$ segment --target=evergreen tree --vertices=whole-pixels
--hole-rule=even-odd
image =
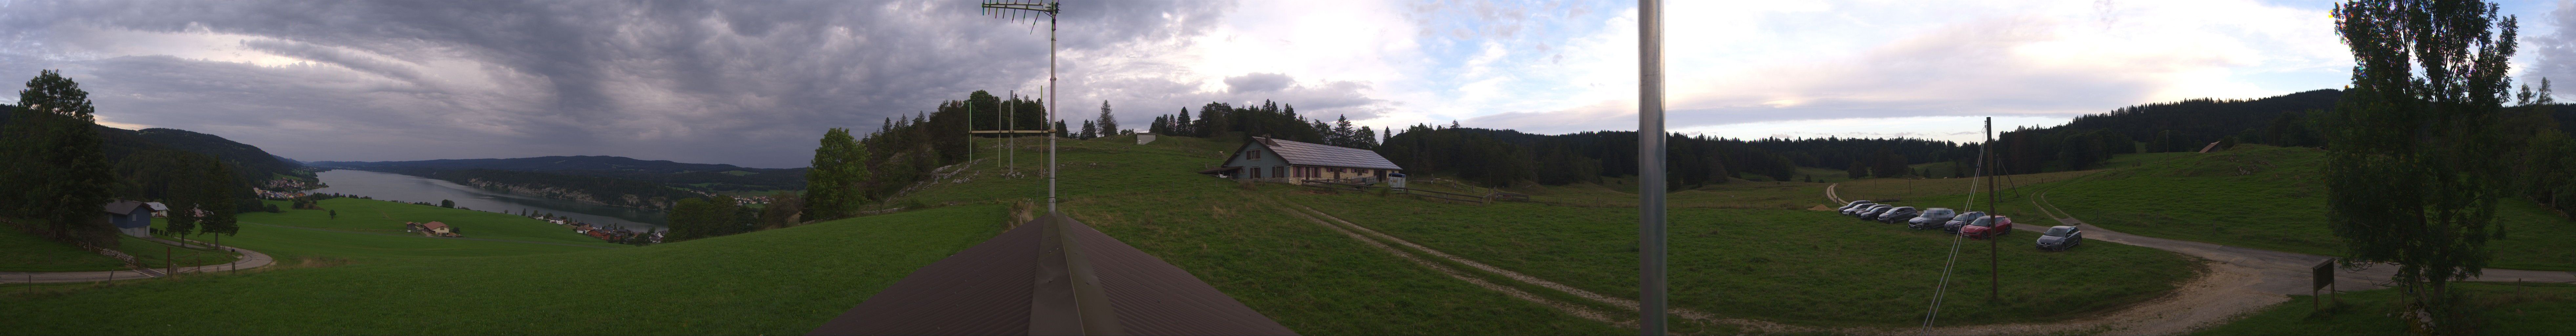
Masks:
[[[1086,120],[1082,124],[1080,133],[1075,137],[1079,139],[1090,139],[1099,137],[1102,133],[1101,130],[1094,121]]]
[[[1182,136],[1198,136],[1194,127],[1194,123],[1191,118],[1191,114],[1184,106],[1174,118],[1171,125],[1167,127],[1168,132],[1167,135]]]
[[[2486,247],[2498,200],[2497,165],[2487,164],[2491,153],[2501,152],[2491,122],[2509,98],[2508,67],[2516,45],[2516,18],[2500,17],[2497,6],[2479,1],[2375,0],[2346,2],[2335,8],[2337,30],[2355,59],[2351,89],[2323,122],[2329,145],[2324,172],[2327,189],[2327,219],[2336,236],[2344,240],[2347,264],[2392,263],[2398,268],[2392,280],[2410,289],[2410,300],[2428,307],[2445,328],[2462,326],[2448,283],[2478,276],[2490,258]]]
[[[18,218],[27,231],[48,239],[107,247],[115,246],[114,228],[104,223],[106,217],[97,214],[101,205],[112,200],[117,180],[102,148],[104,141],[95,124],[95,106],[76,82],[52,70],[45,70],[27,82],[6,128],[0,130],[0,162],[0,189],[0,205],[8,216]]]
[[[868,150],[851,136],[847,128],[831,128],[821,140],[806,176],[807,183],[805,212],[802,217],[808,220],[828,220],[848,217],[853,214],[866,197],[860,183],[869,178],[869,169],[864,165],[870,155]]]
[[[1327,144],[1335,146],[1359,148],[1357,137],[1357,131],[1348,119],[1346,115],[1337,116],[1337,120],[1333,125],[1330,131],[1326,136]]]
[[[1120,126],[1112,113],[1111,107],[1108,101],[1104,100],[1101,109],[1101,113],[1097,120],[1101,136],[1113,136],[1120,133]]]

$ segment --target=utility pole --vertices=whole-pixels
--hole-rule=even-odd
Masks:
[[[1664,335],[1666,331],[1667,290],[1666,255],[1666,222],[1665,157],[1666,153],[1663,90],[1660,0],[1639,0],[1640,57],[1639,152],[1639,191],[1640,209],[1639,243],[1640,272],[1640,335],[1653,336]]]
[[[1990,227],[1986,235],[1990,245],[1989,253],[1990,257],[1990,303],[1999,301],[2000,276],[1999,259],[1999,236],[2004,233],[2001,227]],[[1997,174],[1988,174],[1987,180],[1989,199],[1989,217],[2000,215],[1999,203],[2000,185],[1996,182]],[[1985,124],[1986,141],[1989,145],[1993,144],[1992,125],[1991,117],[1986,117]],[[1999,169],[2000,157],[2000,152],[1988,151],[1994,154],[1990,157]],[[2001,225],[2000,220],[1993,224]]]

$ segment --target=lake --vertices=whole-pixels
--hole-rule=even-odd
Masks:
[[[350,196],[366,196],[378,200],[405,202],[426,202],[436,204],[443,200],[453,200],[458,207],[481,211],[517,214],[524,210],[548,213],[597,226],[618,225],[632,231],[651,229],[666,230],[667,214],[661,211],[647,210],[493,192],[440,180],[406,175],[345,169],[337,169],[318,173],[319,180],[330,187],[305,191],[309,193],[332,193]]]

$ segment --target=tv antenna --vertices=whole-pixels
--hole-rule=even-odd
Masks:
[[[1059,91],[1055,83],[1056,19],[1060,11],[1060,4],[1051,0],[1042,3],[1011,0],[987,1],[980,5],[982,14],[998,18],[1005,18],[1015,21],[1026,19],[1030,21],[1032,31],[1037,26],[1039,16],[1044,16],[1044,21],[1049,31],[1048,82],[1042,89],[1045,118],[1042,132],[1048,134],[1049,151],[1048,156],[1048,209],[1050,213],[1056,212],[1057,196],[1056,139],[1055,92]]]

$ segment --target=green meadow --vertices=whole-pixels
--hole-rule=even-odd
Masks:
[[[2398,288],[2337,293],[2326,298],[2334,299],[2335,305],[2321,309],[2315,298],[2307,295],[2294,295],[2289,301],[2274,305],[2235,321],[2199,331],[2198,335],[2394,335],[2411,334],[2407,322],[2395,317],[2403,309]],[[2576,329],[2576,309],[2576,285],[2543,283],[2515,283],[2459,282],[2452,285],[2453,290],[2465,296],[2463,303],[2476,335],[2562,335]]]
[[[1951,235],[1856,219],[1827,211],[1755,209],[1673,208],[1669,214],[1669,281],[1674,305],[1724,316],[1811,325],[1856,326],[1907,326],[1920,324],[1952,246]],[[1431,203],[1365,193],[1330,195],[1297,192],[1284,198],[1409,241],[1469,259],[1615,297],[1637,295],[1636,209],[1570,207],[1508,202],[1481,206]],[[2120,244],[2093,244],[2068,252],[2037,252],[2025,233],[2001,240],[2002,301],[1987,301],[1989,244],[1979,240],[1962,245],[1941,321],[1972,324],[2060,320],[2103,311],[2155,298],[2196,274],[2196,260],[2174,253]]]
[[[2212,153],[2157,153],[2133,167],[2111,170],[2078,178],[2007,190],[1999,196],[2004,213],[2022,222],[2056,225],[2032,205],[2034,197],[2090,224],[2125,233],[2319,255],[2340,255],[2342,246],[2325,222],[2324,189],[2321,178],[2322,152],[2318,149],[2241,145],[2234,149]],[[2545,270],[2576,270],[2576,250],[2565,243],[2576,240],[2576,222],[2561,218],[2526,199],[2505,198],[2498,208],[2496,223],[2506,229],[2503,239],[2490,240],[2488,249],[2494,253],[2490,268]],[[1962,195],[1917,198],[1902,205],[1956,207],[1969,201]],[[1844,197],[1851,200],[1855,186],[1845,185]],[[1976,202],[1987,202],[1982,195]]]
[[[999,233],[1002,207],[980,204],[826,222],[754,233],[635,248],[595,249],[524,255],[426,257],[417,250],[394,253],[332,246],[298,250],[312,257],[353,257],[347,261],[305,259],[270,269],[95,286],[54,284],[32,295],[0,289],[0,321],[4,334],[802,334],[914,270]],[[361,236],[342,234],[310,236],[335,239]],[[544,245],[487,241],[492,244]],[[256,235],[246,226],[243,238]]]

